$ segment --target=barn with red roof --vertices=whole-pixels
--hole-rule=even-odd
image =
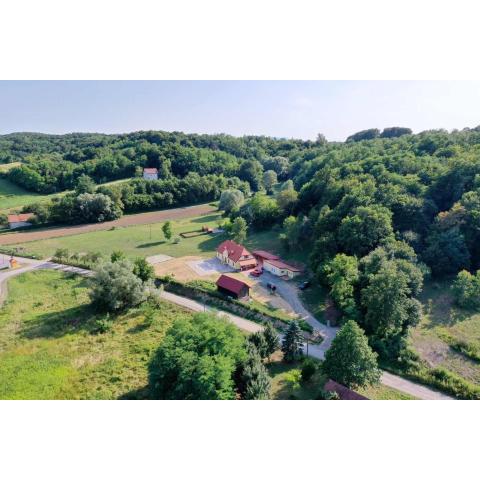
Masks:
[[[250,286],[245,282],[235,277],[223,274],[219,278],[216,283],[218,291],[219,291],[227,295],[232,296],[238,299],[248,297],[250,293]]]

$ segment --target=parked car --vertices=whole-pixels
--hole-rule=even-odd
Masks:
[[[263,268],[261,267],[257,268],[255,268],[250,274],[255,277],[258,277],[263,274]]]
[[[304,290],[311,286],[311,282],[309,281],[305,281],[303,282],[299,285],[299,288],[302,290]]]

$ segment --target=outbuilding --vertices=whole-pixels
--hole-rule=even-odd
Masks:
[[[263,262],[266,260],[280,260],[280,257],[276,255],[266,251],[262,250],[256,250],[252,252],[252,253],[255,259],[256,259],[259,266],[263,266]]]
[[[302,268],[286,263],[281,260],[277,259],[265,259],[263,262],[263,266],[264,270],[269,272],[277,276],[284,277],[293,278],[300,274],[303,271]]]
[[[235,277],[223,274],[219,278],[216,283],[218,291],[238,299],[248,297],[250,293],[250,286],[245,282]]]
[[[9,228],[12,229],[23,227],[31,226],[32,225],[31,220],[34,216],[34,214],[32,213],[24,213],[22,214],[12,214],[8,215],[8,218]]]

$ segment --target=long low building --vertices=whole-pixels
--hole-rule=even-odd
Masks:
[[[286,276],[289,278],[293,278],[302,273],[303,269],[300,268],[282,261],[278,259],[263,259],[263,266],[264,270],[269,272],[277,276]]]

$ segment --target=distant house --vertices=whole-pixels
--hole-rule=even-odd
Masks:
[[[263,262],[266,260],[280,260],[280,257],[269,252],[261,250],[256,250],[252,252],[254,256],[257,261],[259,266],[263,266]]]
[[[231,240],[226,240],[217,247],[216,254],[217,257],[222,263],[227,264],[233,268],[239,270],[246,270],[254,268],[257,266],[257,262],[252,254],[244,247]]]
[[[158,169],[156,168],[144,168],[143,171],[143,178],[146,180],[158,180]]]
[[[22,214],[12,214],[8,215],[8,221],[10,230],[11,229],[30,226],[33,224],[28,220],[30,220],[34,217],[34,213],[26,213]]]
[[[277,276],[286,276],[289,278],[293,278],[300,274],[303,270],[300,268],[290,264],[286,263],[279,259],[265,259],[263,262],[263,266],[264,270],[269,272]]]
[[[368,400],[368,398],[350,389],[345,386],[334,381],[330,379],[324,386],[324,390],[331,392],[336,392],[341,400]]]
[[[250,286],[245,282],[239,279],[224,274],[219,277],[216,283],[218,291],[219,291],[227,295],[232,296],[238,299],[248,297],[250,293]]]

